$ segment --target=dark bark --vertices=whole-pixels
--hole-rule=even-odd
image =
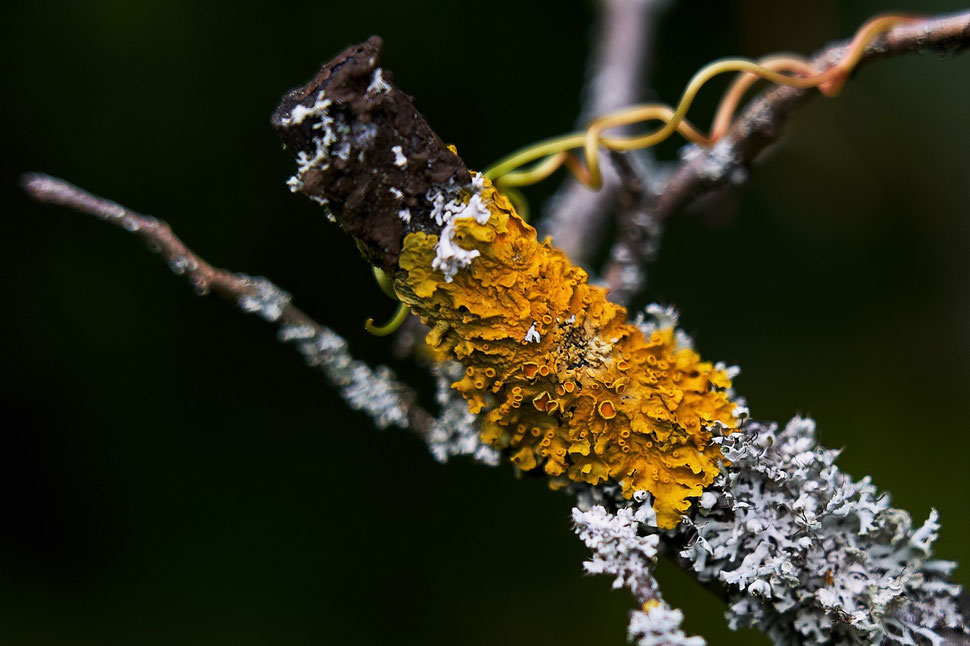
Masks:
[[[441,227],[429,216],[432,206],[426,195],[436,186],[448,185],[452,181],[459,187],[470,183],[470,175],[463,161],[444,144],[414,107],[412,98],[393,85],[391,74],[377,67],[383,41],[375,36],[364,43],[348,48],[322,67],[319,73],[304,86],[290,91],[283,99],[272,118],[272,124],[290,150],[314,159],[326,126],[319,115],[292,124],[292,115],[299,106],[310,109],[321,97],[332,102],[326,109],[326,119],[332,119],[335,140],[326,156],[303,174],[300,191],[318,201],[325,200],[341,227],[355,239],[368,262],[390,271],[396,267],[403,237],[411,231],[423,230],[437,234]],[[409,209],[410,223],[405,222],[398,214],[403,209]],[[384,84],[374,90],[374,78],[382,78]],[[348,153],[342,156],[334,152],[344,146]],[[394,163],[403,156],[407,164]]]

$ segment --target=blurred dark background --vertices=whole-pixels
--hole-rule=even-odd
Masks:
[[[537,481],[462,460],[438,466],[417,439],[399,430],[375,431],[265,325],[221,302],[199,298],[128,234],[87,217],[31,203],[18,191],[17,174],[39,169],[169,221],[188,244],[216,265],[269,277],[293,293],[302,308],[346,336],[355,353],[373,363],[390,362],[405,379],[424,384],[422,374],[390,359],[390,340],[367,336],[360,323],[393,311],[352,247],[311,202],[290,194],[284,184],[294,165],[267,124],[282,92],[305,81],[335,52],[376,32],[386,39],[384,63],[440,133],[477,169],[531,141],[574,128],[594,11],[588,2],[302,2],[88,1],[5,2],[0,12],[3,230],[2,395],[0,485],[0,642],[12,644],[621,644],[632,599],[605,579],[581,576],[586,550],[569,530],[569,500]],[[970,563],[970,471],[966,463],[970,377],[970,55],[943,60],[924,54],[865,67],[837,101],[818,99],[798,116],[781,147],[761,163],[730,218],[686,214],[671,222],[645,298],[677,305],[703,356],[742,365],[737,385],[759,418],[785,420],[798,412],[816,417],[824,444],[846,448],[840,465],[857,476],[869,474],[921,523],[933,506],[943,513],[938,556]],[[933,12],[961,9],[957,2],[706,2],[676,3],[662,22],[652,86],[670,102],[695,70],[717,56],[812,50],[849,34],[872,13],[894,9]],[[659,572],[668,600],[686,610],[686,626],[715,644],[767,643],[759,634],[727,632],[720,603],[668,565]],[[705,92],[692,119],[706,124],[718,92]],[[530,192],[536,206],[555,184]]]

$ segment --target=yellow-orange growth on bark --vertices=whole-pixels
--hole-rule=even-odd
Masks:
[[[588,275],[555,247],[537,242],[535,230],[520,219],[507,199],[486,181],[479,196],[488,210],[487,223],[464,217],[454,221],[454,244],[480,254],[450,280],[432,267],[439,236],[413,231],[405,237],[396,289],[402,300],[432,328],[426,339],[431,348],[466,365],[465,377],[454,384],[475,414],[486,410],[481,439],[509,451],[512,461],[526,471],[541,466],[557,487],[571,480],[598,484],[610,479],[619,483],[626,498],[641,489],[652,493],[660,527],[671,528],[717,474],[720,452],[710,441],[712,424],[721,423],[729,433],[735,427],[734,407],[725,391],[731,386],[728,375],[676,343],[673,328],[661,329],[648,336],[626,319],[626,309],[608,302],[605,290],[588,284]]]

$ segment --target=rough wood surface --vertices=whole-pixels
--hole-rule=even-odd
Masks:
[[[272,118],[272,124],[292,153],[315,157],[322,128],[318,119],[308,118],[292,124],[292,116],[299,105],[309,110],[322,99],[331,101],[327,109],[329,118],[350,128],[350,137],[355,138],[346,159],[332,154],[305,173],[300,191],[318,201],[325,200],[342,228],[355,238],[368,261],[387,270],[395,269],[406,229],[438,233],[440,226],[429,217],[431,206],[426,196],[433,185],[447,184],[451,179],[462,186],[468,184],[470,177],[464,161],[444,144],[413,105],[413,99],[394,85],[390,73],[378,67],[382,43],[380,37],[372,37],[365,42],[348,48],[322,67],[318,74],[305,85],[286,94]],[[403,208],[408,208],[411,216],[408,226],[397,214]],[[382,83],[375,89],[375,74]],[[402,165],[395,162],[402,157],[408,161]],[[373,138],[356,134],[372,132]]]

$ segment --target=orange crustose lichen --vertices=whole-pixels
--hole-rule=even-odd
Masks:
[[[659,527],[671,529],[718,473],[719,450],[710,443],[710,427],[718,421],[730,431],[736,424],[733,404],[726,393],[731,379],[688,348],[678,347],[671,327],[647,335],[627,320],[625,309],[607,301],[605,289],[589,285],[586,271],[573,265],[559,249],[537,242],[535,230],[517,216],[508,200],[486,181],[479,196],[490,214],[485,224],[473,218],[454,219],[454,242],[463,249],[480,253],[448,282],[440,271],[431,269],[439,237],[421,232],[407,234],[395,286],[401,299],[432,328],[426,339],[432,349],[458,359],[466,368],[464,378],[454,384],[475,414],[486,410],[481,439],[509,451],[512,461],[525,471],[541,466],[557,487],[571,480],[597,484],[611,479],[620,484],[626,498],[641,489],[652,493]]]

